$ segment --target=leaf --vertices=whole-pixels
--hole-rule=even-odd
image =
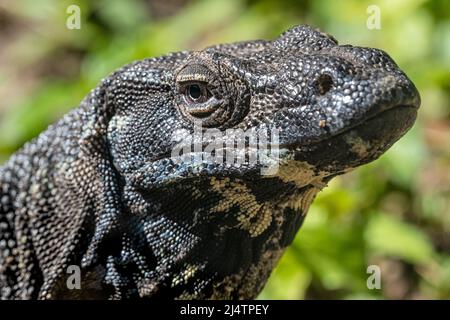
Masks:
[[[370,250],[377,254],[388,255],[398,257],[412,263],[425,263],[433,257],[434,251],[431,242],[427,237],[420,229],[397,218],[387,214],[379,213],[373,215],[368,224],[365,234],[365,239]]]

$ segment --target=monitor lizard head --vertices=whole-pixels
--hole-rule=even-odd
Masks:
[[[185,171],[190,175],[216,175],[215,168],[222,173],[229,171],[228,176],[245,172],[251,173],[267,164],[246,161],[227,163],[228,169],[220,163],[231,149],[227,142],[241,138],[247,153],[260,147],[258,138],[267,138],[269,149],[272,143],[278,148],[280,160],[284,163],[302,162],[306,166],[335,175],[376,159],[406,132],[414,123],[420,98],[415,86],[386,53],[378,49],[341,45],[332,37],[307,26],[297,26],[285,32],[278,38],[272,41],[261,40],[213,46],[200,51],[180,53],[162,58],[150,59],[130,65],[117,75],[112,84],[113,102],[118,110],[109,127],[109,136],[114,136],[112,150],[120,171],[129,172],[163,160],[169,160],[184,155],[172,167],[175,176]],[[123,89],[131,80],[139,84],[141,89],[133,96],[113,93]],[[164,167],[166,179],[175,177]],[[186,160],[192,155],[191,164]],[[256,136],[256,141],[251,140],[252,135]]]
[[[306,26],[296,26],[272,41],[260,40],[213,46],[200,51],[176,53],[132,63],[104,80],[101,91],[110,114],[105,129],[110,157],[121,183],[122,225],[115,230],[123,230],[115,245],[122,250],[110,251],[111,241],[103,249],[104,259],[108,260],[107,281],[118,292],[133,292],[142,296],[159,296],[189,298],[252,298],[259,292],[284,249],[291,243],[315,195],[333,177],[379,157],[413,125],[420,102],[419,94],[413,84],[386,53],[377,49],[340,45],[330,36]],[[106,233],[97,233],[84,261],[90,261]]]

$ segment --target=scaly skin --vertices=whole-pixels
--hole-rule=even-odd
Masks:
[[[340,45],[331,37],[306,26],[296,26],[272,41],[253,41],[213,46],[198,52],[181,52],[135,62],[124,67],[103,80],[83,101],[81,105],[20,150],[0,169],[0,295],[3,299],[114,298],[254,298],[261,290],[276,263],[297,232],[315,195],[333,177],[378,158],[413,125],[420,102],[419,94],[411,82],[386,53],[376,49]],[[174,161],[170,154],[177,142],[172,138],[176,132],[193,133],[194,122],[227,136],[227,129],[279,131],[280,161],[278,170],[268,175],[261,175],[262,163],[236,164],[205,162]],[[66,285],[69,265],[81,266],[81,289],[69,290]]]

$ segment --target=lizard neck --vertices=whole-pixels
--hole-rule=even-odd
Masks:
[[[277,178],[254,181],[247,181],[230,178],[211,178],[202,180],[182,182],[163,189],[148,192],[125,188],[124,193],[124,202],[131,201],[135,206],[126,206],[124,216],[128,221],[124,225],[129,226],[120,236],[120,249],[105,257],[120,275],[122,267],[127,270],[134,269],[133,277],[129,276],[131,272],[123,272],[136,295],[154,297],[155,295],[174,298],[254,298],[260,291],[286,247],[290,244],[301,225],[310,204],[319,188],[311,186],[298,188],[293,184],[288,184]],[[112,281],[111,286],[116,287],[122,284]],[[123,292],[125,287],[117,288]]]

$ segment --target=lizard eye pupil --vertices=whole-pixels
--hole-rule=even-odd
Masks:
[[[188,93],[190,98],[195,101],[199,99],[202,95],[203,94],[201,89],[199,85],[197,84],[191,84],[193,85],[189,85],[188,89]]]
[[[185,99],[186,99],[188,103],[199,104],[206,102],[210,97],[210,94],[206,86],[206,84],[200,83],[190,83],[192,84],[187,84],[184,88],[183,92],[184,90]]]

